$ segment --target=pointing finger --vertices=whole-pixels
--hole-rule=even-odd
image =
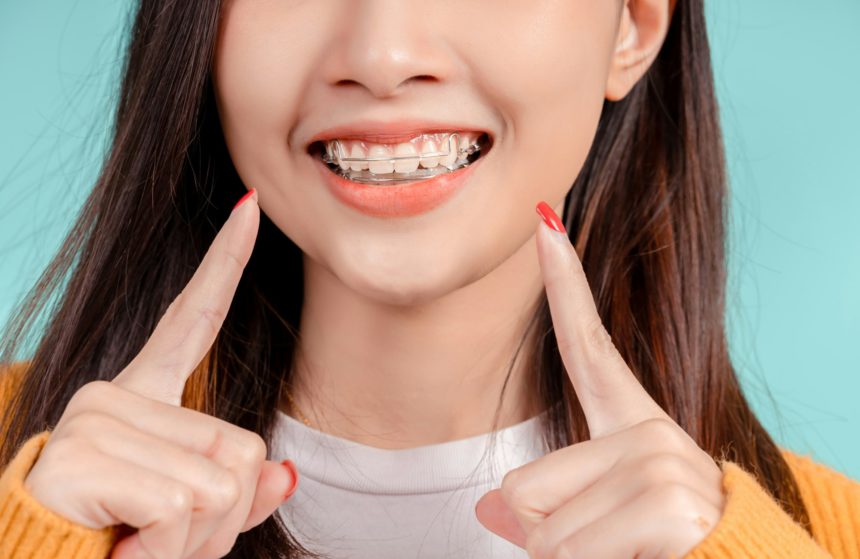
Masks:
[[[561,356],[586,418],[591,438],[600,437],[653,417],[668,417],[640,384],[615,347],[600,318],[581,263],[556,213],[542,201],[536,208],[543,219],[539,224],[536,239],[538,255],[556,337]]]
[[[252,189],[239,202],[215,238],[199,266],[183,291],[174,299],[143,348],[127,367],[112,381],[131,391],[158,401],[179,405],[186,380],[201,361],[213,343],[227,313],[244,268],[250,257],[255,241],[259,223],[259,210],[256,190]]]

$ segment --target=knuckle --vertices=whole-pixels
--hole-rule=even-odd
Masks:
[[[197,301],[190,293],[187,285],[170,304],[165,312],[164,316],[167,321],[171,321],[179,317],[185,316],[203,323],[209,334],[215,336],[220,330],[222,324],[226,317],[228,310],[225,306],[214,303],[208,301],[204,302]]]
[[[680,451],[686,448],[688,444],[687,435],[677,425],[670,421],[663,418],[652,418],[642,422],[641,427],[644,431],[644,435],[649,442],[670,451]]]
[[[578,345],[575,341],[565,336],[559,336],[560,339],[557,340],[557,347],[561,355],[573,355],[577,351]]]
[[[63,436],[58,436],[55,432],[49,438],[40,456],[39,461],[43,464],[48,463],[59,464],[63,465],[63,471],[70,464],[81,462],[87,447],[79,439]]]
[[[254,466],[262,462],[266,459],[267,451],[267,446],[265,441],[259,434],[249,431],[243,431],[237,455],[238,460],[243,464]]]
[[[214,458],[221,450],[225,439],[225,435],[221,428],[217,427],[208,431],[209,435],[209,439],[202,454],[202,455],[208,458]]]
[[[238,502],[241,495],[241,487],[239,482],[231,471],[224,469],[220,469],[216,479],[212,480],[210,487],[210,492],[213,509],[218,513],[225,513],[231,510]]]
[[[193,494],[190,488],[180,483],[172,483],[164,487],[160,504],[164,518],[180,518],[190,511],[193,505]]]
[[[74,456],[80,443],[78,440],[64,436],[63,433],[55,432],[51,433],[39,457],[39,461],[42,461],[46,455],[51,454],[62,461],[62,458]]]
[[[227,267],[232,268],[231,272],[242,275],[245,265],[237,254],[229,249],[222,252],[222,257],[223,262]]]
[[[650,456],[640,465],[637,468],[639,472],[638,477],[643,480],[649,485],[658,485],[684,478],[687,474],[687,468],[681,458],[674,454],[661,452]]]
[[[671,510],[676,512],[690,510],[694,510],[696,505],[696,499],[692,490],[685,486],[677,483],[667,483],[652,489],[652,496],[661,510]]]
[[[594,365],[605,362],[609,358],[613,357],[617,351],[610,335],[602,321],[598,318],[593,318],[585,327],[585,355],[587,362]]]
[[[66,437],[72,437],[85,439],[104,431],[106,424],[112,421],[111,417],[103,413],[89,410],[85,410],[78,413],[67,420],[63,427],[63,432]]]
[[[112,388],[117,388],[111,382],[103,380],[95,380],[87,383],[80,387],[73,395],[69,402],[67,409],[78,409],[96,405],[114,396]]]
[[[198,310],[199,320],[202,321],[211,337],[217,336],[226,317],[226,310],[216,305],[207,305]]]

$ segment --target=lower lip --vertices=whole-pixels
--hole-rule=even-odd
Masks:
[[[359,183],[345,179],[329,169],[327,165],[318,158],[314,157],[327,185],[335,197],[348,206],[368,215],[376,217],[406,217],[425,213],[439,206],[450,199],[464,184],[466,180],[472,173],[473,169],[484,157],[480,158],[466,167],[428,179],[424,179],[394,186],[376,186]]]

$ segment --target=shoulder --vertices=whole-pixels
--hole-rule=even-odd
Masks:
[[[801,485],[806,485],[810,484],[819,485],[826,482],[831,482],[835,484],[840,484],[853,489],[860,488],[858,481],[850,477],[844,473],[815,460],[811,455],[799,453],[783,447],[779,447],[783,456]]]
[[[18,361],[11,363],[4,363],[0,364],[0,413],[5,408],[7,403],[12,397],[15,390],[21,381],[29,365],[29,361]]]
[[[850,529],[856,533],[860,533],[860,519],[856,515],[860,508],[860,482],[839,471],[813,459],[811,455],[798,453],[780,446],[782,454],[796,478],[803,501],[808,511],[814,532],[821,536],[831,533],[844,523],[854,522],[856,526],[841,526]]]

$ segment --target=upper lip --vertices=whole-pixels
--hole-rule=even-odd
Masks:
[[[410,120],[390,121],[360,121],[332,127],[319,132],[309,139],[307,144],[308,148],[316,142],[338,139],[366,140],[377,143],[395,143],[408,141],[418,135],[423,134],[460,131],[464,132],[469,131],[479,133],[486,133],[492,137],[490,132],[474,126],[448,122]]]

